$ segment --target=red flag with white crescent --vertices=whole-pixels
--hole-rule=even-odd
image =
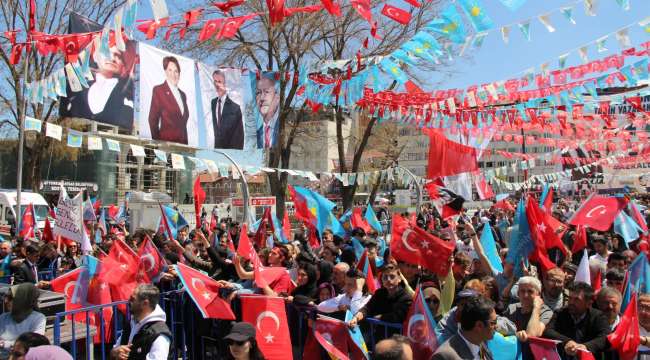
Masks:
[[[456,245],[452,242],[443,240],[435,236],[416,226],[412,227],[404,218],[396,214],[393,218],[392,242],[390,243],[391,255],[397,259],[409,263],[419,265],[441,276],[445,276],[448,272],[451,265],[450,260]]]
[[[439,345],[437,339],[435,332],[436,323],[425,301],[424,296],[419,286],[417,287],[414,298],[407,315],[403,324],[403,335],[409,339],[413,352],[413,359],[418,360],[429,360]]]
[[[627,206],[628,199],[624,197],[613,197],[597,195],[594,193],[588,198],[574,214],[568,223],[574,225],[584,225],[599,231],[607,231],[611,226],[619,212]]]
[[[188,293],[201,312],[204,318],[208,318],[230,320],[235,320],[235,316],[229,304],[219,296],[219,292],[221,285],[215,280],[197,270],[182,264],[177,264],[175,267],[178,275],[184,286],[185,291]]]
[[[255,326],[256,332],[256,340],[266,360],[283,360],[292,354],[292,348],[288,324],[285,307],[285,300],[280,297],[256,296],[241,296],[242,316],[242,320]]]
[[[158,282],[162,273],[167,269],[167,264],[163,256],[147,235],[145,239],[138,250],[139,262],[138,266],[137,281],[140,283],[147,283]]]
[[[138,268],[139,260],[138,255],[121,240],[117,239],[114,243],[107,256],[103,260],[100,274],[98,276],[101,281],[111,285],[111,291],[114,301],[121,301],[128,300],[131,294],[137,285],[136,277]]]
[[[397,7],[387,4],[385,4],[382,10],[382,14],[401,24],[406,25],[410,22],[411,18],[411,14],[409,12]]]
[[[201,185],[199,176],[197,176],[194,185],[193,191],[194,203],[196,222],[196,227],[199,228],[201,227],[201,220],[202,206],[206,198],[206,194]]]

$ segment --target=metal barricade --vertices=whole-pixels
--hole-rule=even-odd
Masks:
[[[59,346],[69,344],[69,351],[74,359],[79,358],[78,340],[85,339],[85,359],[100,359],[104,360],[110,357],[110,350],[121,334],[123,321],[130,321],[130,314],[128,301],[118,301],[107,304],[97,305],[61,312],[55,315],[53,330],[53,344]],[[175,358],[187,359],[186,348],[186,326],[191,324],[185,323],[182,309],[184,305],[183,300],[183,290],[174,290],[161,293],[160,304],[167,315],[167,323],[174,338],[172,351]],[[112,329],[107,327],[104,310],[112,309],[112,317],[108,323],[112,325]],[[96,350],[94,338],[97,334],[99,339]],[[85,327],[85,330],[79,331],[78,327]],[[107,330],[112,332],[107,334]]]
[[[394,333],[402,333],[402,323],[395,323],[385,322],[377,319],[371,318],[364,319],[369,326],[367,333],[363,334],[366,341],[369,337],[368,348],[369,350],[374,348],[377,338],[375,340],[376,330],[383,328],[383,335],[380,340],[390,337]],[[388,330],[393,329],[393,332]]]

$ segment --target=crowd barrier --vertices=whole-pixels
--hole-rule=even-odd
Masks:
[[[54,319],[52,343],[63,347],[76,359],[108,359],[111,349],[123,330],[123,326],[130,318],[128,301],[118,301],[108,304],[92,306],[57,313]],[[172,350],[174,359],[221,359],[223,354],[229,350],[222,339],[227,333],[229,327],[221,320],[203,319],[190,297],[182,290],[166,290],[161,293],[160,305],[167,314],[167,323],[174,337]],[[317,314],[314,308],[287,304],[287,316],[293,348],[293,359],[301,359],[309,331],[309,321],[315,319]],[[401,333],[402,325],[384,322],[376,319],[368,319],[361,324],[368,348],[372,350],[376,341],[388,337],[394,333]],[[234,313],[240,318],[241,310],[238,302],[233,302]],[[104,309],[112,309],[111,321],[105,321]],[[112,333],[107,337],[107,331]],[[109,324],[107,329],[105,323]]]

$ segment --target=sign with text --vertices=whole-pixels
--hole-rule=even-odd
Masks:
[[[56,218],[53,233],[56,236],[61,236],[77,242],[82,242],[83,238],[81,227],[82,221],[81,217],[82,215],[82,193],[80,193],[72,199],[68,197],[67,193],[64,187],[61,185],[59,198],[56,211]]]
[[[274,197],[254,197],[250,199],[250,205],[253,206],[272,206],[276,205],[276,198]],[[232,200],[232,205],[242,207],[244,203],[242,198],[236,198]]]

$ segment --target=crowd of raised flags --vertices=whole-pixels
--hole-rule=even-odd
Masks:
[[[491,207],[469,213],[463,209],[463,199],[434,181],[425,186],[432,200],[415,213],[392,214],[389,232],[370,205],[340,211],[335,203],[314,191],[297,186],[288,187],[295,209],[293,227],[286,211],[281,219],[268,207],[261,218],[249,226],[201,212],[206,193],[196,184],[194,197],[200,229],[191,229],[180,211],[161,203],[158,229],[140,229],[128,234],[128,200],[121,206],[102,206],[99,201],[82,200],[82,194],[74,198],[81,211],[75,214],[52,210],[43,231],[37,229],[32,205],[26,207],[12,243],[19,249],[26,242],[57,246],[59,257],[79,258],[76,265],[60,267],[58,277],[43,286],[66,295],[66,311],[127,300],[139,283],[184,289],[204,319],[219,319],[219,327],[231,321],[247,321],[257,328],[257,343],[266,359],[286,359],[288,354],[309,354],[309,359],[325,353],[333,358],[365,359],[374,351],[366,344],[382,339],[366,325],[367,318],[391,322],[403,330],[386,332],[404,334],[417,359],[430,359],[444,341],[449,324],[455,322],[459,334],[465,297],[490,299],[502,322],[484,343],[495,359],[520,359],[525,342],[537,359],[566,357],[634,359],[650,330],[650,314],[645,328],[636,306],[650,290],[647,197],[593,194],[573,197],[557,197],[552,188],[513,196],[498,195]],[[563,331],[556,328],[563,304],[549,303],[548,275],[559,270],[563,276],[561,299],[565,304],[576,283],[584,283],[595,292],[614,287],[609,274],[624,272],[624,284],[615,289],[620,298],[613,326],[602,341],[606,346],[569,347],[571,335],[555,336]],[[543,333],[520,334],[527,329],[509,319],[503,308],[521,301],[517,293],[518,278],[536,276],[544,286],[537,296],[556,312]],[[364,304],[355,314],[347,304],[332,313],[318,312],[318,304],[341,295],[354,301],[357,291]],[[75,322],[105,323],[104,342],[112,342],[112,309],[106,306],[101,317],[97,312],[75,315]],[[310,315],[308,334],[291,334],[295,319],[287,314],[287,303]],[[7,278],[24,255],[6,255],[0,266]],[[71,255],[67,248],[76,243],[91,250]],[[629,260],[620,268],[613,268],[612,254]],[[71,223],[82,229],[79,238],[69,239],[60,234],[76,234]],[[606,316],[589,298],[591,315]],[[399,282],[395,290],[388,290],[394,270]],[[356,280],[357,287],[347,291],[346,276]],[[333,260],[326,257],[327,250],[335,255]],[[302,343],[304,352],[295,350]]]

